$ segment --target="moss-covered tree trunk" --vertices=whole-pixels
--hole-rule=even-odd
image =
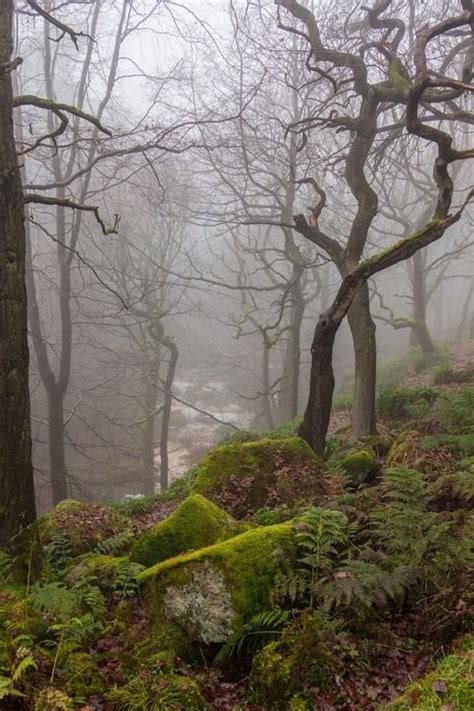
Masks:
[[[27,305],[25,281],[25,249],[23,193],[15,146],[13,127],[13,96],[11,76],[15,66],[11,65],[13,1],[3,0],[0,4],[0,547],[10,549],[14,546],[12,538],[35,520],[35,506],[31,448],[30,409],[28,375],[29,359],[27,336]]]

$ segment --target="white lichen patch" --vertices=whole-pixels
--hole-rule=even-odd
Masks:
[[[232,623],[235,615],[230,594],[224,576],[221,571],[213,567],[206,561],[197,569],[190,571],[190,580],[187,584],[180,586],[170,586],[166,591],[163,602],[165,615],[185,628],[192,639],[205,643],[221,643],[227,640],[232,632]]]

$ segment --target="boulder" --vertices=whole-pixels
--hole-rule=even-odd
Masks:
[[[51,513],[40,519],[40,534],[43,545],[47,546],[51,544],[58,546],[62,545],[60,539],[64,539],[63,547],[68,549],[67,553],[74,557],[93,550],[100,543],[114,536],[130,527],[129,521],[123,516],[113,511],[100,503],[85,503],[71,499],[67,499],[59,503]]]
[[[233,538],[193,552],[184,554],[160,563],[144,571],[138,576],[146,606],[153,620],[159,624],[164,619],[182,629],[190,641],[205,643],[223,643],[256,614],[269,608],[271,592],[277,572],[295,556],[295,531],[291,521],[267,527],[252,529]]]
[[[360,449],[345,456],[340,462],[340,464],[349,481],[350,488],[358,488],[361,484],[370,483],[375,479],[379,471],[379,466],[375,454],[368,449]]]
[[[200,494],[192,494],[185,499],[165,520],[161,521],[142,534],[133,545],[130,556],[131,560],[149,567],[159,562],[176,556],[180,554],[208,546],[220,540],[236,535],[242,525],[237,523],[223,510]]]
[[[325,469],[322,461],[304,440],[296,436],[280,439],[265,438],[254,441],[225,444],[214,449],[201,461],[193,487],[193,492],[203,494],[222,507],[238,519],[248,517],[262,507],[286,504],[302,499],[308,500],[317,499],[326,491],[324,476]]]

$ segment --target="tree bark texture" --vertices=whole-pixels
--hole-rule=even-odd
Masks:
[[[4,0],[0,5],[0,548],[14,549],[13,536],[21,533],[36,517],[31,451],[30,408],[28,375],[29,361],[27,337],[27,305],[25,281],[25,249],[23,195],[20,173],[16,153],[13,126],[13,97],[11,72],[15,68],[11,65],[13,2]]]
[[[353,340],[355,357],[355,373],[354,396],[352,414],[352,424],[353,436],[357,438],[363,437],[374,433],[376,429],[375,404],[377,355],[376,346],[376,331],[374,322],[371,316],[369,292],[367,282],[356,294],[348,313],[348,320]]]

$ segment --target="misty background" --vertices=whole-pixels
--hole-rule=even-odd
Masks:
[[[278,29],[273,2],[171,2],[108,0],[100,2],[69,2],[55,8],[55,15],[86,36],[77,49],[69,42],[55,42],[55,32],[38,17],[18,13],[16,29],[17,53],[26,58],[16,75],[17,93],[39,95],[74,106],[98,118],[101,126],[92,126],[74,115],[56,143],[54,132],[63,119],[61,112],[42,112],[30,106],[17,109],[15,120],[25,189],[98,207],[103,230],[92,213],[56,206],[30,206],[27,220],[29,317],[34,458],[39,510],[50,507],[52,468],[67,470],[68,495],[80,499],[116,499],[160,489],[160,478],[172,480],[197,463],[206,450],[234,429],[268,430],[296,416],[306,405],[311,342],[315,323],[334,296],[341,279],[328,256],[291,229],[292,214],[310,214],[315,199],[310,180],[315,173],[329,196],[322,226],[329,232],[344,235],[354,216],[354,200],[343,179],[341,161],[347,137],[322,129],[303,134],[286,130],[328,102],[319,83],[308,81],[306,41]],[[426,325],[433,342],[474,338],[474,305],[472,220],[465,214],[444,239],[370,281],[371,307],[377,326],[378,361],[420,345],[411,323],[420,290]],[[366,254],[390,245],[423,223],[433,206],[432,153],[408,136],[394,143],[381,132],[373,159],[373,184],[381,202]],[[336,5],[322,0],[313,4],[334,34],[363,22],[364,11],[346,0]],[[337,338],[335,361],[337,392],[351,392],[354,359],[350,331],[345,323]],[[467,164],[455,179],[460,194],[473,179]],[[440,0],[419,11],[442,16],[444,4]],[[396,124],[396,108],[383,119]],[[466,146],[473,128],[464,126]]]

